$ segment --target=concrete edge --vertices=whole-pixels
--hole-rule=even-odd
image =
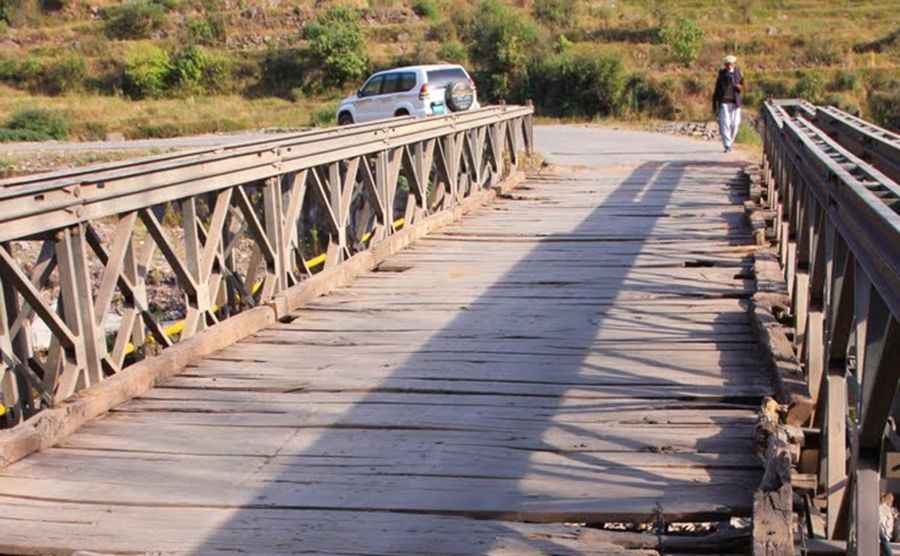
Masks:
[[[350,283],[358,276],[369,271],[389,257],[430,233],[457,221],[470,212],[495,200],[498,194],[511,190],[525,180],[525,172],[517,169],[496,186],[473,194],[456,207],[439,212],[391,236],[371,249],[357,254],[336,267],[320,273],[298,285],[279,294],[268,304],[247,310],[163,351],[158,355],[136,363],[115,376],[75,394],[57,407],[47,409],[10,429],[0,431],[0,470],[32,453],[51,447],[75,432],[82,426],[117,406],[145,393],[164,380],[181,373],[186,366],[276,323],[280,319],[309,301]]]

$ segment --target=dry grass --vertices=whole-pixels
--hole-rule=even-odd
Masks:
[[[66,112],[72,123],[72,134],[79,139],[96,139],[97,133],[121,133],[127,138],[138,138],[155,135],[147,132],[165,126],[181,134],[233,131],[241,129],[273,127],[301,127],[311,125],[317,112],[332,104],[329,99],[305,99],[295,102],[273,97],[250,99],[238,95],[133,101],[123,97],[94,95],[35,96],[12,88],[0,86],[0,122],[18,110],[39,107]]]
[[[839,70],[867,71],[900,79],[900,47],[878,52],[854,53],[851,47],[883,37],[900,27],[900,0],[746,0],[724,3],[719,0],[656,0],[664,8],[651,11],[649,0],[586,1],[571,29],[564,30],[578,50],[615,52],[623,57],[629,70],[671,79],[679,119],[708,119],[712,79],[723,53],[736,53],[752,87],[762,79],[779,80],[790,89],[798,78],[798,72],[819,71],[827,81]],[[0,121],[21,108],[43,107],[65,111],[71,118],[75,137],[95,139],[112,132],[134,137],[211,132],[260,127],[296,127],[322,121],[339,94],[334,92],[329,98],[307,97],[295,102],[277,98],[247,98],[237,95],[134,101],[119,97],[88,93],[57,97],[36,96],[0,85]],[[400,58],[411,59],[436,52],[441,43],[429,39],[433,22],[413,15],[410,0],[284,0],[277,2],[222,0],[183,0],[169,17],[166,29],[154,40],[168,49],[178,46],[186,19],[215,11],[227,19],[228,44],[221,46],[236,58],[255,56],[269,47],[297,46],[299,28],[319,11],[336,4],[350,4],[365,10],[363,17],[370,59],[381,68]],[[102,34],[102,22],[91,16],[91,7],[119,4],[119,0],[96,0],[90,3],[73,2],[65,13],[44,17],[32,24],[0,32],[5,57],[49,57],[74,52],[86,58],[91,68],[120,56],[129,41],[108,41]],[[682,15],[697,19],[707,36],[698,61],[689,69],[670,62],[663,47],[646,39],[662,18]],[[471,8],[473,3],[459,0],[437,0],[444,18]],[[862,87],[841,93],[851,105],[865,106],[866,90]],[[503,0],[521,11],[523,18],[530,12],[531,0]],[[265,36],[269,43],[252,42]]]

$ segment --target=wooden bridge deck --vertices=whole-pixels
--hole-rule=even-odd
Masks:
[[[577,169],[533,178],[511,196],[414,245],[356,283],[297,312],[295,318],[237,344],[87,426],[55,448],[31,456],[0,473],[0,552],[130,551],[360,554],[600,554],[611,550],[579,523],[638,519],[701,520],[748,514],[760,473],[750,445],[756,405],[769,386],[741,299],[752,293],[738,162],[716,153],[715,146],[675,138],[564,128],[538,131],[539,145],[559,162],[581,164]],[[627,139],[654,138],[653,149],[629,155]]]

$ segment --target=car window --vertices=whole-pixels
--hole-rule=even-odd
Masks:
[[[404,92],[412,90],[416,86],[417,82],[417,75],[413,72],[404,72],[400,74],[401,78],[400,79],[399,90]]]
[[[398,87],[400,75],[399,73],[389,73],[384,76],[384,83],[382,89],[382,94],[394,93],[398,91]]]
[[[468,77],[462,68],[458,67],[454,68],[449,68],[427,71],[428,83],[430,87],[439,88],[445,87],[450,83],[456,81],[468,81]]]
[[[378,75],[373,77],[364,85],[360,91],[359,96],[365,97],[380,94],[381,89],[384,78],[384,75]]]
[[[382,88],[382,94],[406,92],[414,88],[416,84],[416,75],[412,72],[396,72],[385,75],[384,85]]]

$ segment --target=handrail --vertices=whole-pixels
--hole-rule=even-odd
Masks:
[[[87,180],[101,172],[132,169],[144,166],[181,160],[204,155],[220,153],[255,147],[266,148],[276,144],[296,140],[309,141],[376,128],[382,128],[386,125],[397,127],[416,123],[417,118],[410,116],[399,117],[335,127],[306,130],[299,132],[276,134],[272,137],[228,142],[213,146],[181,150],[174,152],[73,168],[9,178],[0,180],[0,188],[19,186],[54,180],[74,179],[84,175]],[[481,109],[482,112],[501,110],[501,106],[486,106]],[[128,150],[127,146],[121,150]]]
[[[833,138],[835,120],[862,133],[871,133],[875,126],[848,120],[838,111],[795,101],[767,102],[762,109],[766,202],[775,212],[775,233],[793,307],[796,350],[802,362],[815,410],[810,426],[820,430],[818,471],[827,508],[827,534],[830,539],[847,540],[850,554],[876,554],[879,550],[879,509],[882,491],[881,474],[886,462],[900,447],[892,444],[899,415],[894,415],[894,401],[900,374],[900,185],[878,165],[867,163],[878,148],[873,142],[847,143],[846,129]]]
[[[432,215],[453,210],[469,198],[501,182],[518,167],[521,150],[533,151],[531,106],[497,106],[440,117],[395,119],[308,132],[96,167],[7,180],[0,186],[0,394],[16,415],[15,423],[123,370],[130,364],[192,338],[254,306],[268,305],[281,314],[303,295],[304,284],[318,272],[335,270],[362,251],[377,250],[402,228],[414,228]],[[166,326],[154,304],[154,288],[179,292],[185,301],[177,322]],[[32,332],[39,324],[50,337],[49,346],[34,346]],[[109,336],[105,323],[115,307],[122,320]]]
[[[448,128],[458,132],[529,115],[531,108],[505,106],[437,118],[420,119],[397,127],[388,126],[367,128],[312,141],[298,139],[239,149],[226,153],[216,153],[116,172],[109,172],[68,180],[58,180],[0,190],[0,241],[6,241],[29,233],[39,233],[64,223],[71,225],[81,220],[101,218],[174,200],[182,196],[186,187],[194,194],[206,193],[226,187],[335,162],[345,157],[360,156],[445,135]]]
[[[821,106],[816,108],[814,119],[815,125],[827,133],[844,147],[863,160],[869,162],[894,181],[900,182],[900,135],[875,125],[845,112],[833,106]]]

